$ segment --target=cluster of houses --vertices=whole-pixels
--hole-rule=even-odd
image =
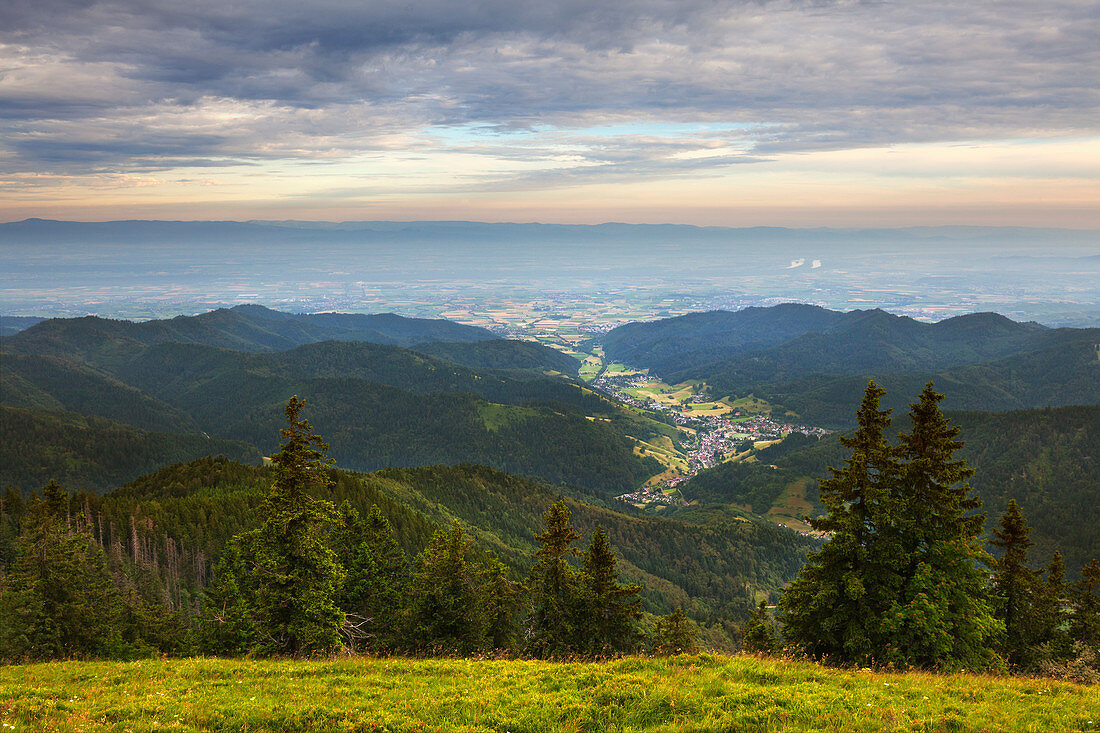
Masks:
[[[688,469],[685,475],[668,479],[655,486],[649,486],[617,498],[636,504],[675,504],[683,502],[675,493],[669,494],[665,492],[692,477],[701,470],[717,465],[726,459],[746,449],[745,443],[780,439],[794,432],[820,437],[834,432],[823,428],[779,422],[766,415],[754,415],[745,420],[739,411],[718,415],[699,415],[683,405],[662,403],[655,400],[643,400],[625,391],[629,388],[645,386],[652,379],[644,375],[634,374],[627,375],[605,374],[595,380],[592,385],[612,395],[625,404],[657,413],[667,421],[694,429],[694,437],[682,441],[688,455]],[[703,395],[693,395],[688,402],[698,404],[712,401]]]

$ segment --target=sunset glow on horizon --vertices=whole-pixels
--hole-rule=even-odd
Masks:
[[[737,226],[893,226],[957,224],[1100,228],[1100,21],[1087,3],[980,2],[952,8],[937,4],[637,2],[593,7],[589,3],[320,3],[198,2],[183,10],[173,2],[75,1],[7,7],[0,18],[0,221],[47,218],[96,221],[122,219],[478,220],[595,223],[610,221]]]

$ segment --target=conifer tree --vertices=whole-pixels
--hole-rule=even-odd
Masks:
[[[246,654],[253,649],[259,636],[252,605],[254,595],[252,569],[250,563],[250,553],[242,546],[247,545],[247,535],[238,535],[228,542],[215,569],[211,580],[204,590],[202,608],[198,618],[200,648],[207,654],[236,656]]]
[[[559,500],[544,513],[545,531],[535,538],[540,544],[527,584],[531,607],[527,625],[527,641],[529,650],[534,654],[548,657],[565,655],[576,652],[577,627],[576,620],[579,591],[577,573],[567,562],[567,558],[577,554],[571,544],[580,537],[570,525],[570,512],[564,501]]]
[[[509,579],[507,568],[496,558],[489,556],[480,574],[483,615],[488,627],[489,645],[492,649],[508,652],[515,651],[518,645],[519,635],[516,619],[521,607],[523,589],[522,585]]]
[[[744,627],[742,649],[747,652],[761,654],[770,654],[775,651],[777,643],[776,636],[767,608],[766,601],[761,600]]]
[[[43,490],[43,497],[31,500],[17,544],[18,558],[0,586],[0,658],[11,661],[126,656],[142,647],[124,642],[124,622],[123,602],[109,572],[103,551],[87,532],[71,529],[67,493],[52,480]]]
[[[438,530],[426,549],[417,556],[409,592],[409,605],[406,634],[406,643],[409,648],[419,651],[431,651],[449,654],[469,654],[486,648],[487,623],[484,614],[485,605],[479,595],[478,570],[468,558],[471,551],[470,544],[459,524],[455,521],[449,530]]]
[[[831,469],[831,477],[821,482],[821,496],[828,513],[812,526],[831,533],[828,543],[811,555],[796,580],[786,589],[780,601],[787,637],[815,656],[851,663],[885,662],[924,667],[984,667],[991,662],[990,642],[1004,627],[993,617],[981,565],[991,562],[978,541],[985,515],[975,514],[981,502],[971,497],[967,480],[973,472],[953,454],[962,447],[957,428],[950,426],[939,410],[940,395],[928,384],[909,412],[913,430],[899,437],[899,446],[889,447],[883,435],[890,418],[878,406],[883,390],[869,383],[858,414],[859,429],[843,442],[852,452],[843,469]]]
[[[678,654],[692,654],[698,651],[696,639],[697,634],[694,625],[684,614],[681,607],[677,606],[671,614],[658,618],[654,631],[652,643],[653,653],[663,656],[668,656]]]
[[[255,573],[255,616],[262,636],[257,650],[262,653],[298,655],[328,654],[339,648],[344,615],[335,602],[343,574],[332,551],[325,542],[324,525],[333,519],[334,510],[330,502],[314,498],[309,492],[328,488],[326,445],[301,415],[305,403],[294,395],[285,408],[287,425],[282,431],[282,449],[271,458],[275,468],[275,482],[259,508],[263,523],[250,537]]]
[[[229,628],[204,630],[203,637],[227,648],[239,648],[242,634],[254,634],[248,642],[251,652],[263,655],[315,656],[329,654],[340,647],[345,614],[335,603],[343,575],[334,553],[326,544],[325,527],[333,518],[334,510],[330,502],[313,497],[309,492],[328,488],[326,445],[312,430],[310,423],[300,416],[305,403],[294,395],[285,408],[287,426],[281,431],[283,442],[280,451],[273,456],[275,481],[259,507],[260,527],[233,538],[239,553],[218,566],[222,576],[208,593],[204,619],[218,627],[229,623]]]
[[[879,401],[886,392],[872,381],[868,383],[857,417],[859,428],[851,437],[843,436],[841,442],[852,451],[843,468],[830,468],[831,477],[820,481],[820,498],[828,513],[810,522],[815,529],[830,533],[830,539],[819,551],[811,553],[799,575],[785,591],[780,601],[785,631],[789,638],[815,656],[860,662],[871,660],[880,649],[878,626],[882,610],[891,600],[888,594],[899,584],[889,570],[897,561],[897,549],[887,546],[890,497],[899,469],[883,433],[890,424],[889,410],[880,410]]]
[[[642,638],[636,624],[641,617],[640,602],[637,597],[642,588],[635,584],[623,585],[618,581],[617,559],[602,527],[597,526],[590,544],[584,555],[584,569],[581,577],[582,591],[582,613],[577,625],[580,636],[579,642],[583,653],[596,656],[606,656],[634,651]]]
[[[897,534],[904,556],[903,583],[895,601],[884,615],[882,630],[888,646],[880,658],[895,663],[923,667],[983,669],[992,662],[991,642],[1003,631],[1003,624],[994,618],[985,583],[987,573],[981,569],[992,562],[979,543],[985,515],[973,513],[982,506],[980,500],[970,496],[971,488],[967,482],[974,471],[953,455],[964,445],[957,438],[960,428],[951,426],[938,407],[943,395],[935,392],[930,381],[910,409],[911,431],[899,436],[899,455],[904,462],[891,503],[896,508]]]
[[[1065,564],[1061,553],[1056,551],[1046,570],[1046,579],[1038,584],[1035,599],[1035,643],[1046,659],[1057,660],[1069,657],[1072,645],[1066,623],[1067,619],[1066,612],[1068,590],[1065,578]]]
[[[1073,587],[1073,620],[1071,632],[1073,640],[1094,648],[1100,648],[1100,563],[1094,558],[1081,572],[1081,580]]]
[[[1029,537],[1029,529],[1016,501],[1011,499],[1000,521],[1000,528],[994,530],[992,544],[1003,549],[1003,555],[996,563],[995,587],[997,596],[998,616],[1005,624],[1003,652],[1010,664],[1020,666],[1028,662],[1028,648],[1035,640],[1034,615],[1035,575],[1027,566],[1027,552],[1032,543]]]
[[[361,518],[358,512],[345,501],[338,510],[337,530],[333,534],[334,548],[345,575],[339,596],[339,605],[351,620],[348,626],[354,625],[356,640],[362,639],[361,647],[376,652],[391,650],[397,639],[399,620],[408,573],[406,556],[398,544],[388,520],[377,506],[372,506],[365,518]]]

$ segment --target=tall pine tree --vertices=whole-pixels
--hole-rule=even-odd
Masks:
[[[124,643],[124,605],[111,577],[103,551],[88,533],[71,527],[67,493],[52,480],[43,490],[43,497],[32,501],[23,521],[23,528],[17,543],[18,556],[8,575],[0,581],[0,660],[22,661],[77,657],[82,658],[128,656],[143,649]]]
[[[398,544],[388,520],[377,506],[372,506],[364,519],[345,501],[339,508],[338,525],[333,535],[334,549],[346,574],[339,595],[339,605],[349,617],[349,626],[354,630],[352,642],[357,648],[374,652],[392,651],[397,640],[400,610],[403,605],[408,573],[406,556]]]
[[[884,437],[889,415],[878,407],[883,391],[872,382],[868,386],[858,414],[859,429],[843,443],[852,451],[843,469],[831,469],[831,477],[821,482],[821,496],[828,513],[812,525],[831,534],[828,542],[809,558],[796,580],[786,589],[780,601],[787,636],[813,655],[847,663],[885,662],[924,667],[984,667],[991,663],[990,642],[1004,626],[993,617],[985,586],[986,575],[981,566],[990,563],[978,540],[984,519],[966,481],[973,472],[953,454],[962,447],[956,427],[950,426],[939,410],[940,395],[928,384],[910,410],[911,432],[901,435],[898,447],[890,447]]]
[[[1008,662],[1015,666],[1025,665],[1029,660],[1028,650],[1035,640],[1035,602],[1036,586],[1035,575],[1027,565],[1027,551],[1033,544],[1029,538],[1029,529],[1016,500],[1011,499],[1000,521],[1000,527],[994,530],[992,544],[1003,549],[1003,554],[996,564],[995,584],[997,616],[1005,625],[1004,643],[1001,651]]]
[[[635,584],[624,585],[619,582],[616,557],[602,527],[597,526],[585,555],[581,580],[582,592],[581,617],[578,621],[579,641],[582,652],[591,656],[610,656],[635,651],[642,638],[636,625],[641,617],[640,602],[637,597],[642,588]]]
[[[890,423],[889,410],[880,410],[879,401],[886,392],[872,381],[868,383],[857,417],[859,426],[854,435],[841,437],[842,444],[852,451],[843,468],[830,468],[831,476],[820,482],[820,498],[828,513],[810,522],[816,530],[830,533],[830,540],[818,551],[811,554],[799,575],[785,591],[780,601],[786,635],[812,655],[854,662],[868,662],[880,652],[881,637],[878,628],[883,608],[891,600],[888,594],[899,584],[888,569],[897,559],[896,549],[887,546],[890,497],[899,469],[884,434]]]
[[[259,507],[260,527],[233,538],[234,550],[224,558],[206,601],[204,638],[215,646],[237,651],[244,647],[260,655],[314,656],[330,654],[340,647],[345,614],[336,603],[344,573],[326,542],[325,527],[334,518],[333,504],[313,497],[310,492],[328,488],[326,445],[312,430],[310,423],[300,415],[305,403],[294,395],[285,408],[287,427],[282,430],[283,446],[272,458],[276,479]]]
[[[579,537],[570,524],[570,512],[564,501],[558,501],[544,513],[545,531],[535,538],[540,544],[527,584],[531,606],[526,629],[529,652],[546,657],[569,655],[576,652],[577,629],[576,624],[576,612],[579,599],[579,585],[576,571],[568,564],[567,558],[577,554],[572,545]]]
[[[910,409],[911,431],[899,436],[899,457],[904,462],[890,503],[894,508],[898,539],[904,555],[903,582],[894,602],[884,615],[882,628],[887,646],[880,660],[927,668],[985,668],[995,661],[991,643],[1003,630],[1003,624],[994,618],[986,587],[987,570],[982,569],[992,563],[979,542],[985,515],[976,513],[982,502],[971,495],[968,480],[974,471],[953,455],[964,446],[958,439],[959,427],[951,426],[938,407],[943,395],[935,391],[930,381]]]

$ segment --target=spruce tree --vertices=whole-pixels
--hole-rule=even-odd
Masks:
[[[581,577],[582,593],[582,615],[578,620],[579,642],[583,653],[595,656],[607,656],[631,652],[636,649],[642,637],[636,625],[641,616],[640,602],[637,597],[642,588],[635,584],[623,585],[618,581],[617,559],[602,527],[597,526],[590,544],[584,555],[584,569]]]
[[[482,614],[488,625],[488,637],[489,645],[492,649],[505,652],[515,652],[519,641],[519,629],[517,625],[517,617],[522,606],[523,586],[509,578],[508,569],[496,558],[489,556],[480,572]]]
[[[775,651],[777,644],[776,634],[767,609],[766,600],[761,600],[744,627],[742,649],[747,652],[758,654],[770,654]]]
[[[1081,580],[1074,585],[1072,594],[1073,604],[1073,619],[1071,630],[1073,640],[1094,648],[1100,648],[1100,562],[1094,558],[1081,572]]]
[[[535,538],[540,544],[527,584],[531,607],[526,629],[528,648],[531,653],[546,657],[567,655],[577,652],[577,627],[576,622],[579,591],[577,572],[567,563],[567,558],[577,554],[572,545],[579,537],[570,524],[570,512],[564,501],[559,500],[544,513],[545,531]]]
[[[939,409],[940,396],[929,383],[910,410],[911,432],[901,435],[897,447],[890,447],[883,436],[890,417],[878,407],[883,391],[872,382],[868,386],[858,414],[859,429],[842,443],[852,451],[845,465],[821,483],[821,499],[828,513],[812,525],[831,534],[828,542],[813,554],[780,599],[786,636],[812,655],[846,663],[883,662],[922,667],[986,667],[993,661],[989,645],[1004,626],[993,617],[985,586],[986,575],[981,566],[991,562],[978,541],[984,519],[966,481],[974,471],[953,456],[963,445]]]
[[[698,652],[698,646],[696,641],[697,633],[695,626],[683,613],[682,608],[678,606],[673,612],[658,619],[654,631],[652,643],[653,653],[662,656],[669,656],[677,654],[692,654]]]
[[[259,634],[253,609],[254,593],[254,582],[249,551],[244,547],[247,543],[247,535],[238,535],[228,542],[215,569],[211,580],[204,590],[202,608],[198,618],[200,648],[207,654],[237,656],[249,653],[256,645]]]
[[[973,513],[982,506],[980,500],[970,496],[971,488],[966,481],[973,473],[964,460],[955,459],[953,454],[964,446],[957,438],[960,428],[951,426],[938,407],[943,395],[935,392],[930,381],[910,409],[911,431],[899,436],[899,454],[904,463],[891,500],[898,539],[904,554],[903,583],[896,599],[884,615],[882,629],[886,645],[881,660],[911,666],[946,668],[986,668],[993,660],[991,643],[1003,630],[1003,624],[994,618],[985,583],[988,573],[981,568],[992,563],[979,542],[985,515]]]
[[[101,548],[87,532],[72,528],[68,511],[68,494],[52,480],[43,490],[43,497],[32,500],[23,520],[23,528],[17,542],[17,559],[0,586],[0,658],[11,661],[129,656],[144,649],[139,638],[136,644],[125,642],[124,637],[141,630],[126,628],[123,601],[108,570],[106,558]]]
[[[1046,570],[1046,579],[1038,584],[1035,599],[1035,642],[1040,659],[1059,660],[1067,658],[1071,653],[1072,645],[1067,626],[1068,589],[1065,578],[1065,564],[1061,553],[1056,551]]]
[[[471,547],[460,525],[455,521],[449,530],[438,530],[426,549],[417,556],[409,590],[407,623],[405,635],[407,647],[416,651],[450,654],[470,654],[487,648],[487,620],[484,614],[485,606],[480,595],[478,567],[470,561]]]
[[[283,441],[280,451],[273,456],[275,481],[259,507],[260,527],[234,538],[237,555],[232,554],[222,563],[206,602],[204,638],[215,645],[232,650],[247,645],[251,652],[262,655],[314,656],[330,654],[341,646],[341,630],[346,617],[335,602],[344,575],[333,552],[326,543],[325,529],[335,513],[331,503],[311,496],[310,492],[328,489],[326,445],[312,430],[309,422],[300,416],[305,403],[294,395],[285,408],[287,427],[281,430]],[[246,643],[240,637],[252,634]]]
[[[406,556],[398,544],[388,520],[377,506],[372,506],[364,519],[345,501],[338,510],[337,528],[333,535],[333,546],[345,574],[338,600],[339,607],[347,614],[354,638],[350,640],[361,649],[379,652],[391,651],[397,640],[400,610],[403,605],[408,572]]]
[[[1029,529],[1016,501],[1011,499],[1000,521],[1000,528],[994,530],[992,544],[1003,549],[1002,557],[996,562],[995,588],[998,617],[1005,625],[1003,653],[1009,663],[1016,666],[1025,665],[1028,660],[1028,648],[1035,640],[1034,615],[1035,575],[1027,566],[1027,552],[1032,543],[1029,537]]]
[[[859,427],[853,436],[842,436],[841,442],[852,451],[843,468],[830,468],[831,477],[820,481],[820,498],[828,513],[810,522],[814,529],[830,533],[830,539],[819,551],[811,553],[798,576],[784,592],[779,604],[786,635],[814,656],[861,663],[871,660],[880,650],[879,619],[898,583],[891,568],[899,562],[897,548],[888,544],[891,494],[899,469],[884,434],[890,423],[889,411],[878,408],[885,391],[872,381],[867,386],[857,417]]]

